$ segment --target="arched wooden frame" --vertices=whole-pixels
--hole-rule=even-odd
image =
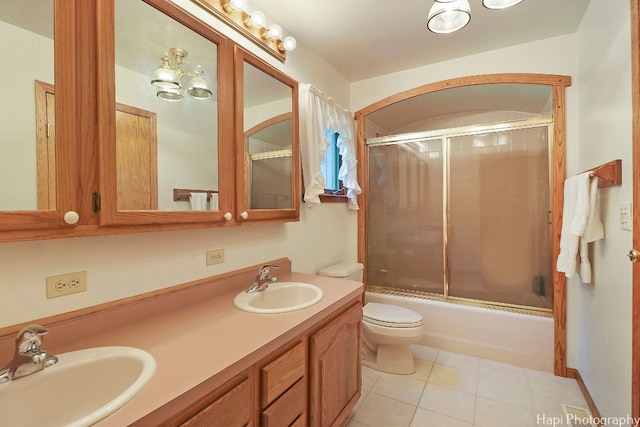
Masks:
[[[355,116],[357,123],[358,158],[362,167],[358,168],[358,180],[363,187],[363,193],[357,197],[361,208],[358,212],[358,260],[366,264],[366,244],[368,233],[366,225],[366,211],[368,204],[368,192],[366,186],[366,177],[368,173],[368,164],[365,154],[365,120],[368,115],[388,106],[417,96],[449,89],[478,85],[507,83],[545,85],[552,87],[553,103],[554,138],[552,152],[552,199],[551,208],[553,213],[551,228],[551,260],[556,259],[560,249],[560,237],[562,218],[563,194],[563,186],[566,174],[566,165],[565,161],[566,143],[565,87],[572,85],[570,76],[539,74],[506,73],[508,74],[492,74],[463,77],[428,84],[387,97],[356,112]],[[554,329],[554,375],[567,377],[566,348],[566,296],[565,275],[552,269]],[[367,279],[365,269],[365,284]]]

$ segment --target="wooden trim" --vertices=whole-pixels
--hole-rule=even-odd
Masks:
[[[325,190],[325,193],[319,195],[319,196],[321,203],[348,203],[348,197],[344,194],[334,194],[333,192]]]
[[[462,77],[445,80],[428,84],[401,92],[383,99],[360,110],[355,113],[356,120],[360,116],[365,116],[392,104],[424,94],[454,88],[475,85],[509,83],[534,84],[553,86],[571,86],[571,77],[559,75],[516,73],[506,73],[504,74],[491,74]]]
[[[51,122],[51,111],[49,110],[48,97],[54,94],[54,85],[36,80],[35,85],[36,129],[36,152],[37,174],[37,210],[56,210],[57,189],[56,176],[57,178],[55,136],[55,116]]]
[[[632,126],[633,168],[632,174],[633,178],[633,206],[640,207],[640,148],[639,144],[640,138],[640,0],[631,0],[631,10],[632,88]],[[635,418],[640,417],[640,264],[635,262],[632,266],[632,280],[633,284],[632,299],[632,348],[631,415]],[[640,248],[640,215],[633,214],[633,248]]]
[[[592,168],[584,172],[592,172],[593,176],[598,178],[598,188],[622,185],[622,161],[620,158],[615,160],[611,161]]]
[[[576,380],[587,403],[590,411],[594,418],[598,419],[602,418],[600,413],[585,383],[578,370],[573,368],[567,368],[566,373],[568,378],[572,378]]]
[[[550,266],[553,289],[554,337],[554,374],[560,376],[566,376],[566,337],[567,333],[566,326],[566,278],[564,274],[559,272],[554,268],[557,257],[560,251],[560,241],[562,221],[562,213],[564,201],[564,182],[566,175],[566,141],[565,90],[563,86],[553,86],[554,144],[552,154],[552,176],[551,180],[552,186],[552,196],[551,205],[552,217],[550,246],[552,247]]]
[[[562,216],[564,180],[566,176],[566,133],[565,88],[571,84],[570,76],[538,74],[488,74],[450,79],[425,85],[390,96],[368,106],[354,113],[357,123],[358,159],[361,166],[358,170],[358,179],[364,191],[357,197],[360,208],[358,212],[358,261],[367,266],[366,252],[368,232],[366,211],[368,204],[367,178],[368,172],[368,161],[366,154],[365,120],[367,115],[392,104],[424,94],[459,87],[484,84],[511,83],[548,85],[553,88],[554,146],[550,154],[552,163],[550,182],[552,192],[550,204],[553,215],[551,227],[551,260],[550,271],[553,285],[554,301],[554,374],[560,376],[566,376],[566,295],[565,276],[557,272],[553,266],[559,252],[560,235]],[[364,283],[369,282],[366,268],[364,274]]]

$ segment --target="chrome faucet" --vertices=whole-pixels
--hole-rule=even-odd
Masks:
[[[54,356],[49,356],[47,352],[40,347],[44,336],[49,331],[41,325],[31,325],[22,329],[18,334],[16,340],[16,346],[14,358],[4,368],[0,370],[0,383],[5,382],[27,376],[44,369],[58,362],[58,358]]]
[[[269,282],[277,282],[277,277],[269,275],[270,269],[275,268],[276,269],[280,267],[277,265],[269,264],[261,267],[258,271],[258,273],[254,282],[245,292],[248,293],[260,292],[267,288]]]

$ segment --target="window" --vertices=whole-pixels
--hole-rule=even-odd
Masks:
[[[330,143],[325,152],[325,156],[324,161],[321,165],[321,169],[325,182],[325,193],[321,196],[321,200],[326,201],[342,201],[346,201],[345,192],[342,181],[339,178],[339,172],[342,162],[342,158],[337,143],[339,137],[339,133],[332,133],[328,131],[325,134]]]

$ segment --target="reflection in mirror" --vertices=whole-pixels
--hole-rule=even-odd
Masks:
[[[292,162],[293,129],[292,112],[292,88],[244,61],[244,120],[245,142],[247,146],[247,168],[248,178],[247,204],[250,209],[288,209],[293,207]]]
[[[551,115],[553,102],[552,89],[549,85],[505,83],[503,84],[488,84],[458,87],[424,94],[395,103],[367,115],[365,128],[366,138],[435,130],[466,126],[512,121]]]
[[[218,142],[217,65],[218,50],[216,44],[142,1],[115,0],[116,83],[116,141],[118,210],[152,210],[219,209],[212,198],[205,203],[190,204],[189,197],[174,201],[174,189],[197,189],[215,193],[218,189]]]
[[[0,4],[0,48],[5,59],[1,74],[5,85],[0,106],[0,114],[3,134],[0,143],[0,210],[56,210],[55,177],[55,131],[53,98],[44,96],[41,113],[44,117],[41,129],[37,130],[36,81],[54,84],[54,0],[2,0]],[[51,117],[51,124],[46,120]]]
[[[258,125],[246,132],[246,143],[248,147],[250,181],[250,209],[282,209],[291,207],[292,181],[292,122],[291,113],[286,113]]]

